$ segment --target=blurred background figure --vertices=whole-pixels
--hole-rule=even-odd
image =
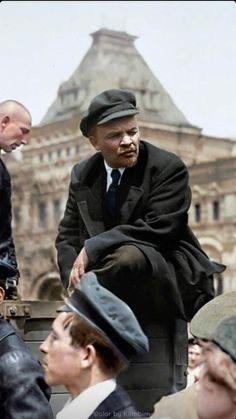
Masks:
[[[187,380],[187,387],[193,384],[198,380],[200,371],[203,361],[203,353],[202,348],[199,344],[198,340],[194,338],[189,338],[188,343],[188,368],[187,373],[188,371]]]

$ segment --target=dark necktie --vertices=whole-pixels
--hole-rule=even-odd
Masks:
[[[116,216],[116,209],[117,207],[116,202],[118,185],[121,174],[119,170],[117,169],[113,169],[111,173],[112,181],[111,185],[110,185],[106,195],[106,206],[109,214],[112,220],[114,221]]]

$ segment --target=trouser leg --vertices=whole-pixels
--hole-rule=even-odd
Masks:
[[[109,281],[110,277],[116,277],[119,281],[119,279],[123,279],[125,274],[130,279],[141,275],[148,274],[151,270],[150,263],[142,252],[136,246],[132,245],[125,245],[116,249],[105,257],[94,267],[89,267],[89,270],[93,270],[96,274],[100,280],[105,280]]]

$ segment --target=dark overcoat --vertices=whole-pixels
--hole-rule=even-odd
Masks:
[[[106,217],[103,206],[106,188],[106,172],[101,154],[97,153],[88,160],[78,164],[73,168],[67,204],[64,216],[60,224],[56,244],[58,251],[58,259],[63,285],[67,287],[70,273],[74,261],[84,245],[90,261],[90,266],[94,265],[115,248],[125,244],[133,244],[142,250],[150,262],[159,292],[159,287],[166,297],[177,317],[190,320],[193,314],[207,301],[213,296],[212,279],[212,274],[223,270],[223,266],[209,260],[188,225],[188,212],[191,200],[191,193],[188,182],[188,171],[183,162],[174,154],[158,148],[141,140],[138,163],[132,168],[125,169],[119,189],[119,224],[112,229],[106,230]]]
[[[174,154],[158,148],[141,140],[138,162],[135,166],[124,171],[118,191],[119,218],[116,227],[107,228],[107,215],[104,208],[106,189],[106,172],[102,155],[98,153],[75,166],[72,171],[69,194],[64,216],[59,226],[59,232],[56,242],[58,253],[58,262],[64,287],[68,286],[69,277],[74,261],[84,245],[90,261],[90,270],[114,249],[126,244],[132,244],[138,247],[145,255],[152,270],[152,275],[130,280],[127,276],[118,281],[109,277],[104,285],[127,303],[133,310],[149,339],[150,352],[134,359],[127,370],[119,376],[120,382],[129,393],[139,410],[151,412],[154,404],[160,397],[173,391],[173,387],[178,390],[186,386],[187,350],[187,323],[201,306],[214,296],[212,278],[214,273],[222,271],[225,267],[209,260],[188,225],[188,212],[191,200],[191,194],[187,169],[183,162]]]

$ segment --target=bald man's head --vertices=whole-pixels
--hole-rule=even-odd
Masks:
[[[0,103],[0,115],[8,114],[12,116],[18,116],[18,117],[23,114],[27,114],[31,121],[31,115],[29,111],[24,105],[17,101],[13,100],[6,100]]]
[[[31,127],[31,115],[27,108],[22,104],[14,100],[7,100],[0,103],[0,149],[2,149],[8,153],[14,150],[19,146],[23,144],[27,144],[27,135],[30,131]]]

